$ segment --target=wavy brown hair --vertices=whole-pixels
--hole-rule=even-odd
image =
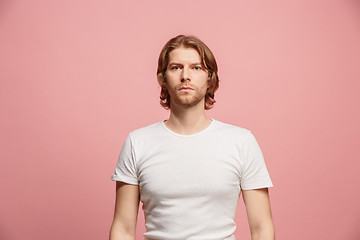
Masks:
[[[178,35],[167,42],[164,46],[159,56],[158,63],[157,76],[158,82],[161,87],[160,98],[160,104],[166,109],[170,109],[170,97],[169,93],[164,84],[166,81],[165,77],[165,73],[167,69],[169,58],[169,53],[175,49],[180,47],[191,48],[195,49],[199,54],[201,58],[201,62],[204,68],[208,71],[208,75],[209,87],[207,90],[205,97],[205,102],[204,106],[205,110],[211,109],[216,101],[214,100],[215,92],[219,86],[219,81],[217,64],[215,58],[213,54],[206,44],[199,39],[193,36]]]

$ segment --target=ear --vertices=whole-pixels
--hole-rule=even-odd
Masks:
[[[209,90],[210,86],[211,76],[212,76],[210,72],[208,75],[207,86]]]
[[[157,79],[160,86],[165,88],[166,82],[164,77],[162,73],[158,73],[157,75]]]

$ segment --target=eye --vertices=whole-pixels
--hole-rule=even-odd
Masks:
[[[181,68],[178,66],[174,66],[170,68],[173,70],[177,70]]]
[[[200,70],[203,69],[199,66],[195,66],[194,69],[196,70]]]

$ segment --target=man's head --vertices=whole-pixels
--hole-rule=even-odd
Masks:
[[[166,87],[166,72],[169,66],[169,54],[174,50],[180,48],[188,48],[196,50],[199,55],[201,60],[201,64],[204,69],[208,74],[208,86],[205,96],[204,108],[207,110],[212,108],[215,102],[214,97],[215,92],[218,88],[219,84],[219,79],[217,73],[218,70],[215,58],[210,49],[202,41],[195,37],[189,36],[180,35],[173,38],[168,41],[163,48],[159,56],[157,74],[158,83],[159,83],[161,87],[160,100],[161,98],[160,104],[166,109],[170,109],[170,95],[168,90]]]

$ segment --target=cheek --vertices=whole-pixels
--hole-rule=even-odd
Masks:
[[[176,82],[177,77],[176,76],[175,74],[168,73],[166,74],[165,75],[166,82]]]

